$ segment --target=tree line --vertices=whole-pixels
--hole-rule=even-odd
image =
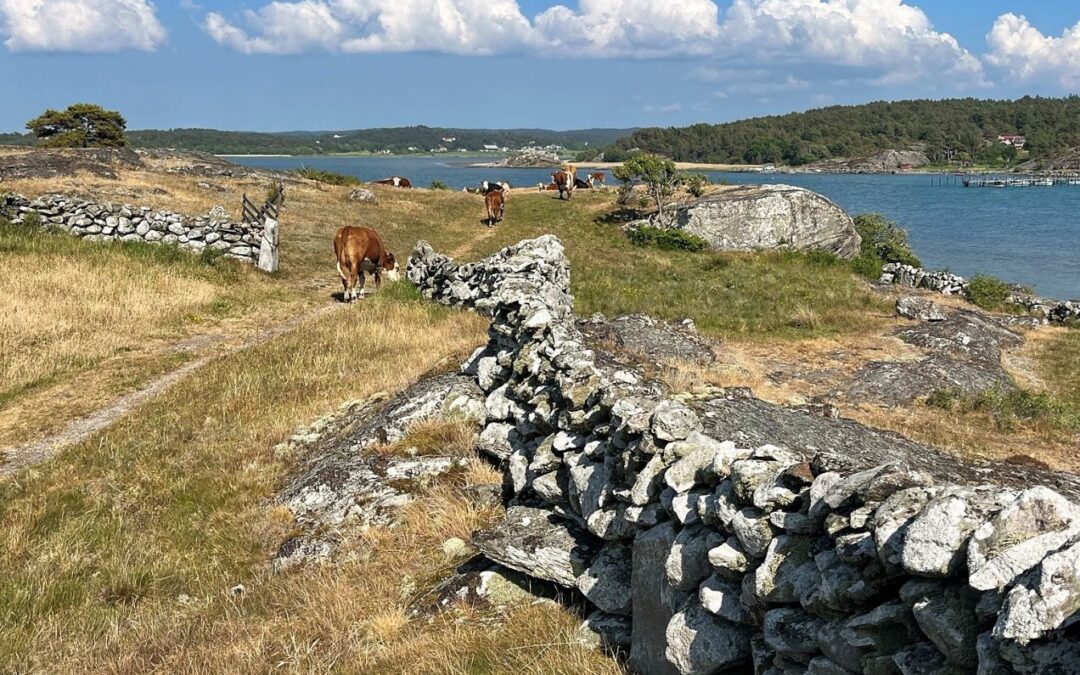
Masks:
[[[1032,158],[1046,158],[1080,145],[1080,95],[1061,98],[1027,97],[1016,100],[947,99],[876,102],[851,106],[833,106],[805,112],[755,118],[720,124],[699,124],[678,128],[643,128],[603,149],[605,160],[620,161],[637,151],[655,153],[686,162],[802,165],[826,159],[862,157],[890,149],[920,149],[935,163],[999,163],[1015,159],[1016,150],[997,142],[998,135],[1025,135],[1025,152]]]
[[[0,134],[0,144],[17,145],[39,144],[55,147],[76,147],[129,145],[146,148],[173,148],[221,154],[276,154],[299,155],[389,151],[394,153],[425,152],[436,148],[478,150],[486,144],[514,149],[533,144],[541,146],[556,145],[571,148],[604,147],[629,134],[634,129],[592,129],[561,131],[538,129],[465,129],[419,126],[369,129],[333,132],[285,132],[279,133],[228,131],[195,128],[125,131],[126,122],[120,114],[91,104],[79,103],[61,111],[49,110],[26,124],[30,134]]]

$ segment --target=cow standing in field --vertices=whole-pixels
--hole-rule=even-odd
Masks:
[[[391,281],[396,281],[398,277],[397,263],[394,255],[385,248],[378,233],[367,227],[345,226],[338,229],[334,242],[334,248],[337,261],[337,268],[344,287],[344,302],[351,302],[364,294],[365,272],[373,272],[376,289],[380,288],[384,271]]]
[[[383,179],[375,182],[375,184],[384,185],[402,188],[412,188],[412,182],[407,178],[398,176],[394,176],[389,178]]]
[[[605,181],[606,177],[603,172],[595,172],[590,174],[589,179],[589,183],[599,183],[600,187],[605,187]]]
[[[490,228],[497,223],[502,221],[505,213],[505,197],[502,190],[492,190],[485,195],[485,202],[487,214],[487,224]]]
[[[552,181],[559,193],[559,198],[569,200],[572,196],[574,185],[573,178],[566,172],[560,171],[552,174]]]

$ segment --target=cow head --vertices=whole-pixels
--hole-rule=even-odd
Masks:
[[[392,282],[398,281],[400,277],[398,264],[396,258],[391,252],[387,251],[381,261],[381,266],[388,280]]]

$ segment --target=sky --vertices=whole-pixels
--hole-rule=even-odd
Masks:
[[[565,4],[539,0],[0,0],[0,131],[16,131],[45,109],[92,101],[123,113],[132,129],[194,127],[260,131],[335,130],[419,124],[477,128],[543,127],[556,129],[681,125],[718,122],[830,105],[911,98],[1055,96],[1080,92],[1080,3],[1058,0],[567,0]]]

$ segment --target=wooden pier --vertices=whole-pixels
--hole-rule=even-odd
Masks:
[[[1080,174],[1054,175],[1006,175],[986,174],[980,175],[958,174],[947,174],[949,175],[931,176],[931,186],[955,186],[1005,189],[1010,188],[1071,186],[1080,187]]]

